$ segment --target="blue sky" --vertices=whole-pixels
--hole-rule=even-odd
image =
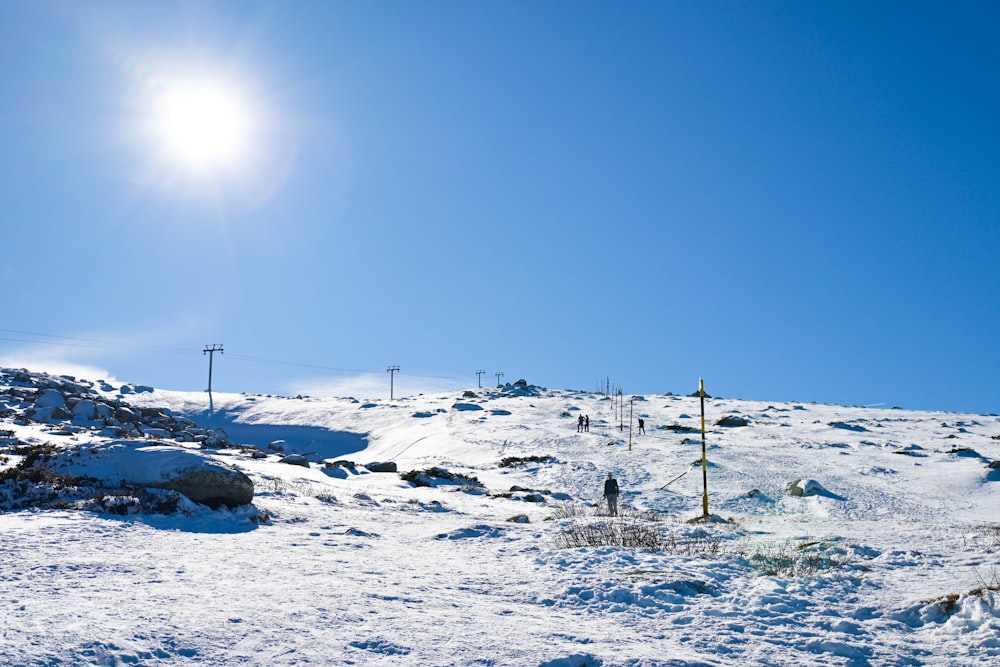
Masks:
[[[689,393],[704,376],[708,392],[731,397],[998,412],[1000,224],[1000,7],[994,3],[584,2],[7,2],[0,3],[0,206],[3,228],[0,364],[64,368],[173,389],[203,389],[207,383],[206,344],[225,345],[214,364],[213,388],[224,391],[388,394],[387,365],[400,365],[396,394],[475,386],[481,368],[485,384],[520,379],[555,388],[594,389],[605,376],[627,393]],[[178,159],[178,137],[162,132],[165,99],[192,83],[224,91],[241,116],[189,142],[195,152],[236,127],[238,151],[219,162]]]

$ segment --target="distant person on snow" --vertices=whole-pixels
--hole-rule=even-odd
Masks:
[[[644,419],[639,417],[638,421],[639,433],[643,434],[645,433],[644,426]]]
[[[584,430],[589,433],[589,415],[586,415],[584,419]]]
[[[578,418],[578,432],[582,432],[583,431],[584,421],[584,417],[585,416],[581,415]]]
[[[617,516],[617,500],[619,493],[619,489],[617,481],[613,476],[613,474],[609,472],[607,478],[604,483],[604,497],[607,501],[609,513],[612,516]]]

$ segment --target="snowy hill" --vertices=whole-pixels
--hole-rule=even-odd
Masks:
[[[1,654],[10,665],[645,665],[993,665],[1000,659],[1000,417],[706,398],[709,510],[726,523],[688,523],[702,514],[701,421],[699,398],[680,396],[627,396],[623,405],[602,395],[521,385],[382,401],[175,392],[5,371],[0,372],[0,498],[7,498],[0,519]],[[147,490],[143,480],[124,486],[113,503],[108,484],[124,480],[96,455],[109,449],[166,451],[253,480],[253,504],[211,509],[183,496],[171,505],[128,500],[133,495],[178,493],[166,484]],[[620,481],[624,517],[610,518],[598,501],[608,471]],[[43,477],[24,466],[29,455],[58,468],[72,460],[74,477]],[[589,416],[589,432],[577,432],[580,415]]]

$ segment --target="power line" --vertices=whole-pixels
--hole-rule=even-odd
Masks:
[[[229,358],[236,360],[247,361],[255,363],[264,363],[268,364],[321,370],[345,373],[374,374],[378,372],[372,369],[362,369],[335,367],[263,358],[235,353],[231,353]],[[463,380],[458,376],[423,375],[410,373],[408,377],[415,378],[430,379],[453,380]]]
[[[11,334],[16,337],[0,336],[0,341],[15,343],[116,351],[150,351],[167,352],[175,354],[196,354],[198,350],[194,348],[176,348],[142,345],[116,340],[62,335],[15,329],[0,328],[0,333]],[[301,368],[340,373],[375,374],[376,370],[338,367],[267,358],[231,352],[228,358],[237,361]],[[408,377],[419,379],[431,379],[461,382],[463,378],[456,375],[423,375],[410,373]]]
[[[0,328],[0,332],[4,332],[21,336],[29,336],[56,339],[58,340],[46,340],[0,337],[3,341],[43,345],[97,349],[124,350],[145,350],[178,353],[193,353],[197,350],[140,345],[120,341],[92,338],[68,336],[28,331]]]
[[[331,371],[353,373],[371,373],[375,371],[367,370],[333,367],[295,362],[270,359],[257,357],[235,353],[231,353],[229,358],[237,360],[269,364]]]

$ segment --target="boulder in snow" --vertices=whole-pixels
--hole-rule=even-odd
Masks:
[[[310,464],[306,456],[299,454],[292,454],[282,457],[279,462],[291,465],[296,465],[308,468]]]
[[[225,506],[230,508],[249,503],[253,500],[253,482],[243,473],[195,451],[168,445],[145,446],[133,441],[112,441],[88,448],[75,448],[52,460],[50,467],[73,475],[97,479],[110,486],[124,483],[175,491],[196,502],[215,508]]]
[[[750,421],[743,417],[737,416],[726,416],[716,422],[716,426],[729,427],[744,427],[749,426]]]
[[[55,389],[47,389],[36,399],[35,404],[37,408],[66,408],[66,403],[64,395],[59,391]]]
[[[94,401],[89,399],[84,399],[79,401],[78,401],[72,410],[74,418],[77,419],[90,421],[96,419],[98,415],[97,407]]]
[[[828,491],[818,482],[812,479],[797,479],[787,485],[786,490],[789,495],[797,497],[820,495],[830,495]]]
[[[160,488],[176,491],[193,501],[215,508],[223,506],[231,508],[250,503],[253,498],[253,482],[244,473],[218,465],[184,471],[161,484],[149,484],[154,488]]]

